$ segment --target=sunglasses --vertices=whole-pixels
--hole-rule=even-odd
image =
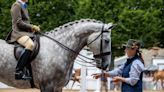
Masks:
[[[132,48],[129,47],[125,49],[129,49],[134,50],[136,48]]]
[[[125,49],[130,50],[131,49],[132,50],[136,49],[132,47],[123,47],[124,51]]]

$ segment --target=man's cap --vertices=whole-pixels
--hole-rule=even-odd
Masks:
[[[127,43],[122,45],[124,46],[122,47],[127,48],[140,48],[141,46],[141,45],[140,41],[132,39],[129,39]]]

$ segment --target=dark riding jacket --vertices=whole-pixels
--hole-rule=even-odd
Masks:
[[[30,19],[28,14],[27,5],[25,4],[20,3],[22,2],[17,1],[12,5],[11,9],[12,25],[12,30],[9,34],[6,40],[9,42],[12,42],[10,43],[17,41],[17,39],[21,37],[26,35],[27,36],[31,37],[34,35],[30,32],[32,32],[32,25],[30,23]]]

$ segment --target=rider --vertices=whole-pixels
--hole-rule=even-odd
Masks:
[[[113,82],[117,84],[117,83],[122,82],[121,92],[142,92],[142,79],[144,67],[144,63],[143,59],[139,50],[140,48],[140,44],[137,40],[131,39],[130,39],[125,46],[125,51],[128,57],[125,63],[119,67],[111,71],[104,73],[105,75],[103,76],[108,77],[114,77],[113,80]],[[96,78],[96,79],[102,76],[102,74],[93,74],[94,78]]]
[[[19,80],[21,79],[25,80],[27,79],[31,79],[31,76],[29,76],[25,73],[23,72],[24,68],[28,63],[29,62],[28,60],[32,52],[34,45],[34,43],[32,39],[30,38],[33,37],[33,32],[37,32],[41,30],[40,29],[39,26],[34,25],[30,24],[30,21],[27,8],[27,4],[25,4],[29,1],[27,0],[16,0],[16,2],[12,5],[11,9],[12,25],[12,31],[7,39],[7,41],[11,43],[16,42],[21,45],[25,47],[25,49],[23,53],[20,58],[19,57],[18,63],[16,67],[15,79]]]

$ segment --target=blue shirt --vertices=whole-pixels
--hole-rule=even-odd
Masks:
[[[28,5],[24,2],[21,0],[16,0],[21,3],[21,7],[24,9],[26,9]]]
[[[144,65],[141,60],[137,59],[133,61],[131,67],[129,74],[129,78],[125,78],[125,81],[126,83],[131,85],[132,86],[133,86],[137,83],[140,78],[140,75],[141,73],[144,69]],[[122,72],[125,64],[124,64],[119,67],[113,70],[108,72],[111,77],[120,76],[122,76]]]

